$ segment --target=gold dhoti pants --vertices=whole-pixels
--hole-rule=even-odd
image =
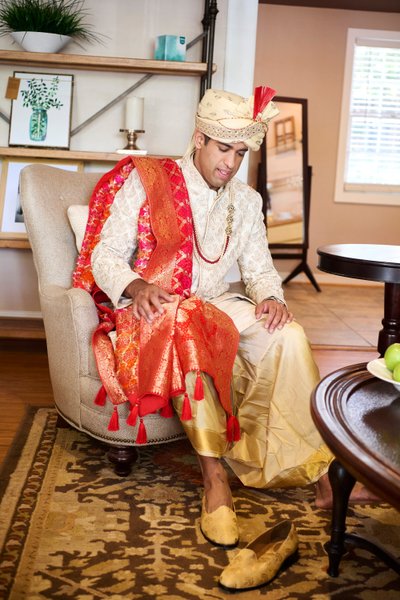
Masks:
[[[205,397],[202,401],[191,400],[192,416],[191,421],[181,421],[194,450],[200,455],[224,458],[243,484],[253,487],[271,487],[300,486],[317,480],[326,472],[332,456],[322,441],[313,423],[310,412],[310,395],[319,380],[319,372],[312,355],[309,343],[301,326],[294,322],[271,334],[263,326],[265,320],[256,321],[254,314],[254,304],[247,299],[228,293],[215,300],[214,304],[231,316],[240,333],[239,351],[234,364],[232,399],[234,410],[240,424],[241,438],[238,442],[230,443],[226,441],[226,415],[220,404],[212,380],[202,373]],[[192,398],[195,378],[194,373],[189,373],[186,381],[188,393]],[[175,410],[179,416],[182,410],[183,395],[173,399]]]

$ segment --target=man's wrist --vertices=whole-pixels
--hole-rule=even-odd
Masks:
[[[285,306],[287,306],[286,305],[285,301],[275,296],[270,296],[265,299],[266,300],[272,300],[276,301],[281,304]]]
[[[137,293],[147,285],[147,282],[140,278],[136,278],[128,284],[123,293],[124,296],[133,299]]]

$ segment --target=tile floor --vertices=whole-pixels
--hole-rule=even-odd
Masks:
[[[350,347],[376,349],[378,334],[382,326],[384,300],[384,284],[375,286],[337,285],[322,285],[320,293],[316,292],[312,285],[308,283],[297,283],[293,281],[284,286],[285,298],[296,319],[304,328],[311,343],[315,346]]]

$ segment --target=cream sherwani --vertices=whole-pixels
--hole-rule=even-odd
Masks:
[[[274,296],[283,301],[283,295],[280,278],[275,269],[269,252],[261,208],[262,204],[260,195],[247,185],[236,179],[230,181],[222,194],[212,191],[204,181],[191,160],[177,161],[181,166],[189,194],[194,223],[197,235],[207,256],[213,258],[218,257],[224,245],[227,210],[230,197],[232,197],[235,209],[232,235],[227,252],[217,264],[209,265],[195,255],[193,265],[193,279],[192,292],[205,300],[211,300],[228,291],[229,285],[224,279],[234,263],[238,261],[247,296],[257,303],[269,296]],[[134,170],[116,196],[111,209],[111,215],[104,225],[100,242],[93,253],[92,268],[97,284],[105,291],[116,307],[126,306],[126,300],[122,296],[124,290],[131,281],[138,277],[129,267],[137,245],[136,225],[140,208],[145,198],[145,193],[136,170]]]
[[[257,322],[254,314],[255,304],[270,296],[284,302],[280,278],[273,265],[268,247],[259,194],[235,178],[222,190],[215,192],[208,187],[190,159],[179,161],[187,185],[196,233],[204,255],[213,260],[222,254],[228,206],[233,201],[234,211],[232,235],[225,255],[215,264],[209,264],[194,252],[192,292],[217,306],[231,317],[240,333],[239,351],[235,362],[232,398],[241,428],[241,440],[233,444],[226,443],[226,418],[209,377],[204,374],[205,402],[191,401],[193,420],[181,422],[195,450],[201,455],[224,457],[244,484],[259,487],[282,485],[301,485],[317,479],[326,471],[330,457],[312,423],[309,409],[310,393],[320,378],[303,330],[297,323],[289,324],[271,334],[263,327],[264,318]],[[131,301],[123,296],[123,291],[131,281],[138,277],[130,268],[136,250],[138,214],[146,194],[135,169],[116,196],[108,219],[104,225],[100,242],[93,252],[92,267],[97,285],[106,292],[116,308],[128,305]],[[236,261],[239,266],[246,296],[230,292],[225,277]],[[181,414],[182,396],[173,399],[177,415]],[[190,372],[186,378],[189,395],[195,380]]]

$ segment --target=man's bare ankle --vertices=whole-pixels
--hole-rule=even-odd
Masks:
[[[207,512],[213,512],[221,506],[233,507],[232,497],[227,473],[222,464],[220,459],[212,457],[205,457],[199,455],[198,458],[202,472],[206,507]]]
[[[232,507],[232,496],[227,476],[226,476],[218,472],[212,476],[204,479],[204,489],[206,500],[207,512],[213,512],[217,508],[224,505],[227,506]]]

